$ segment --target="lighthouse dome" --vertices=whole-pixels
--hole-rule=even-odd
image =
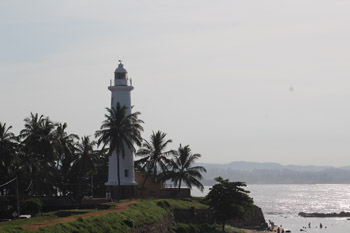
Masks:
[[[115,73],[127,73],[127,71],[124,67],[122,63],[120,62],[118,65],[118,66],[115,71]]]

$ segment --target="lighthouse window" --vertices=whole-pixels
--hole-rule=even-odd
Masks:
[[[124,73],[115,73],[115,79],[126,79],[126,74]]]
[[[125,169],[125,177],[128,177],[129,173],[128,175],[128,169]]]

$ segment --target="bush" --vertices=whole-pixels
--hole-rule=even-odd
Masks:
[[[168,204],[170,203],[165,200],[162,201],[158,201],[157,204],[158,206],[164,209],[168,208],[172,205]]]
[[[40,199],[36,198],[30,198],[25,201],[21,207],[21,213],[24,214],[29,214],[33,216],[41,212],[42,208],[42,204]]]
[[[181,223],[177,224],[177,225],[173,227],[173,230],[177,233],[198,233],[202,232],[200,226],[201,225],[190,224],[186,224]]]
[[[133,220],[126,219],[123,221],[125,225],[130,226],[128,227],[133,228],[134,224]]]
[[[9,201],[8,199],[4,197],[0,197],[0,219],[11,218],[12,218],[12,214],[14,210],[10,203],[10,199]]]

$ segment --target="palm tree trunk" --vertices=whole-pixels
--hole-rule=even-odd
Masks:
[[[178,197],[180,193],[181,189],[181,184],[182,180],[180,179],[177,192],[175,192],[175,195]]]
[[[93,172],[91,175],[91,196],[93,199]]]
[[[120,201],[121,193],[120,177],[120,157],[118,152],[117,154],[117,168],[118,174],[117,172],[118,180],[118,188],[117,195],[117,199],[118,203]]]
[[[180,192],[181,186],[182,179],[181,181],[181,178],[179,184],[178,188],[178,192]]]
[[[143,181],[141,188],[141,197],[143,197],[144,186],[149,176],[149,172],[147,172],[144,180]]]

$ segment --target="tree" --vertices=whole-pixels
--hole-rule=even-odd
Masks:
[[[96,172],[93,177],[93,195],[96,196],[101,197],[105,197],[106,189],[105,183],[108,178],[108,172],[107,174],[108,168],[109,150],[110,149],[106,148],[105,149],[96,151],[98,152],[98,160],[96,161],[95,168]]]
[[[125,151],[128,149],[134,152],[136,151],[134,143],[140,146],[142,141],[141,132],[144,128],[140,125],[144,122],[138,118],[141,112],[130,113],[132,114],[127,114],[127,107],[123,105],[122,107],[119,102],[118,102],[116,107],[112,107],[111,109],[107,108],[107,114],[105,114],[106,119],[102,123],[100,130],[96,131],[95,135],[98,139],[98,145],[103,144],[103,148],[108,145],[109,145],[110,152],[109,150],[110,156],[114,150],[117,155],[118,185],[118,194],[117,198],[119,202],[121,192],[120,181],[120,156],[125,157]]]
[[[97,163],[98,157],[98,152],[94,150],[94,146],[96,145],[96,141],[90,141],[90,140],[89,136],[85,136],[81,138],[81,143],[78,144],[76,148],[77,148],[77,158],[73,163],[72,173],[79,184],[77,192],[77,197],[81,197],[82,192],[84,191],[83,184],[84,183],[88,183],[88,181],[91,176],[95,171],[95,163]]]
[[[78,159],[78,153],[76,153],[77,148],[76,147],[76,141],[80,138],[74,134],[69,134],[66,132],[67,124],[65,123],[63,124],[59,123],[56,130],[56,136],[57,142],[56,140],[55,150],[57,155],[57,159],[55,172],[56,182],[59,189],[63,196],[65,196],[73,189],[68,185],[72,180],[72,168],[73,162]]]
[[[192,154],[191,150],[189,145],[183,147],[180,145],[177,152],[175,158],[171,162],[170,167],[171,165],[171,171],[168,172],[168,174],[165,174],[165,179],[170,179],[176,187],[178,184],[178,189],[180,190],[182,182],[183,181],[187,187],[192,188],[193,185],[202,191],[204,188],[200,181],[203,178],[201,173],[206,172],[205,168],[201,166],[197,166],[191,167],[194,162],[202,156],[199,154]]]
[[[56,193],[51,184],[54,174],[54,169],[57,158],[55,151],[56,139],[56,128],[57,124],[53,123],[48,117],[41,116],[31,113],[30,118],[25,118],[25,128],[20,133],[20,138],[22,138],[21,147],[23,151],[24,161],[27,164],[31,174],[32,188],[32,195],[39,194],[44,194],[51,195]]]
[[[227,220],[234,218],[242,218],[247,215],[249,215],[251,210],[253,206],[253,199],[248,196],[249,191],[242,189],[247,185],[243,182],[231,182],[227,179],[225,180],[220,177],[214,178],[218,183],[213,186],[210,190],[205,199],[211,209],[213,210],[216,220],[221,221],[222,225],[222,230],[224,233],[225,224]]]
[[[167,163],[169,163],[169,159],[167,157],[170,155],[174,155],[176,152],[172,150],[166,150],[167,145],[173,141],[165,139],[167,135],[166,133],[159,131],[155,133],[153,132],[150,138],[150,141],[144,140],[142,144],[142,148],[139,149],[136,155],[145,157],[135,162],[137,164],[141,164],[141,170],[146,172],[146,174],[141,187],[141,195],[143,195],[144,186],[146,182],[151,174],[156,179],[158,174],[157,171],[159,167],[163,173],[167,171]]]
[[[13,162],[15,161],[16,157],[16,148],[18,144],[17,138],[15,136],[10,130],[11,130],[12,126],[6,127],[6,123],[4,123],[4,124],[0,122],[0,178],[0,183],[3,183],[11,179],[15,176],[14,166]]]

